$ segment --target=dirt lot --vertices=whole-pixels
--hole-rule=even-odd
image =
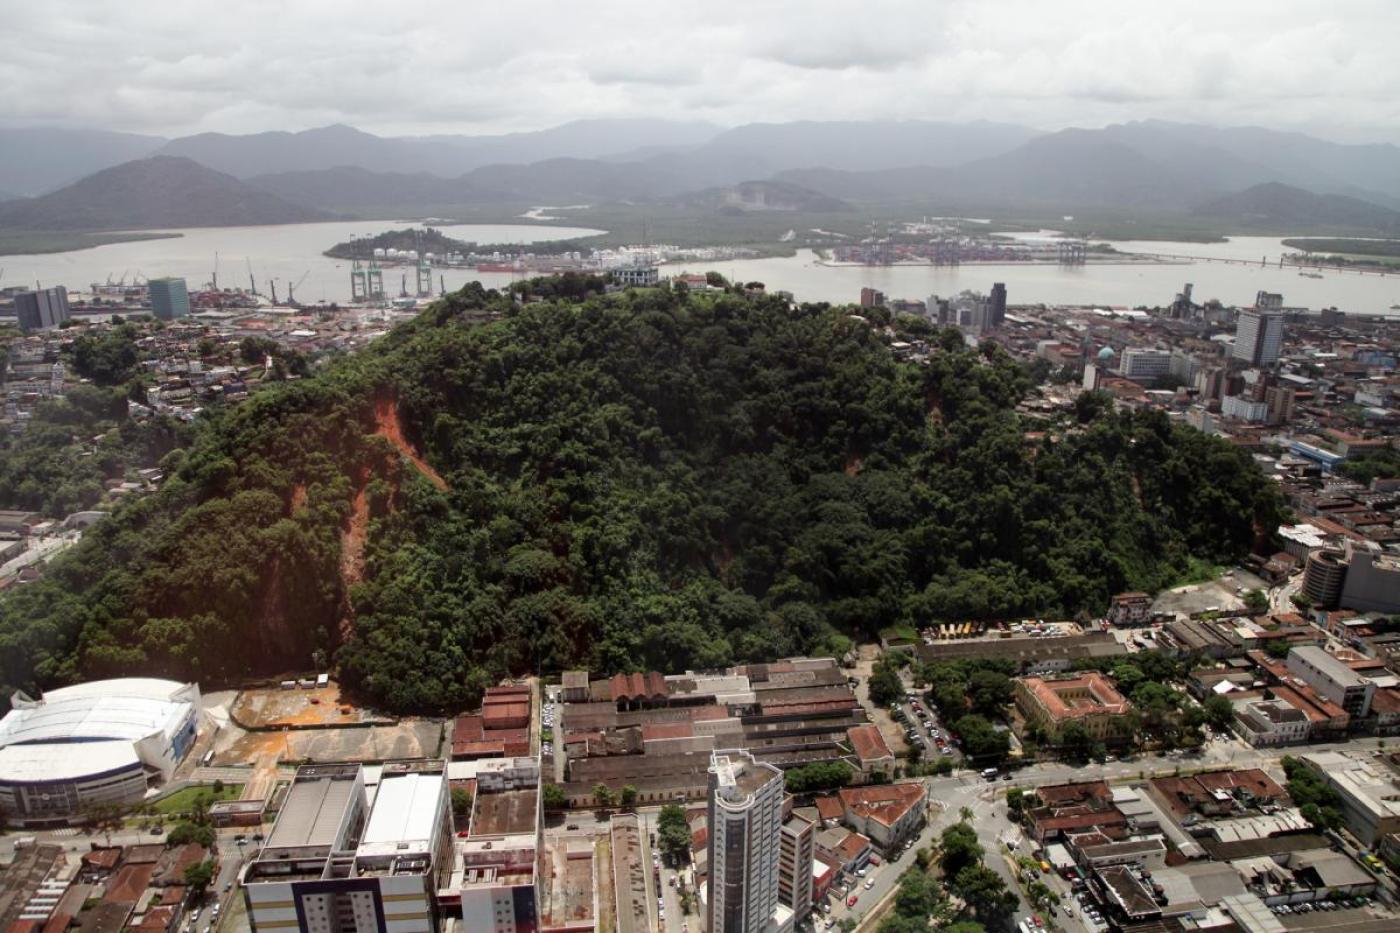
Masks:
[[[287,725],[321,725],[347,723],[393,723],[392,718],[343,702],[337,685],[332,683],[327,687],[308,689],[252,688],[241,691],[233,706],[232,713],[234,720],[252,728]]]
[[[547,842],[544,863],[542,901],[544,918],[547,925],[560,925],[592,919],[594,897],[594,840],[589,837],[554,837]],[[575,857],[569,858],[567,854],[569,850],[575,851]]]
[[[400,758],[432,757],[440,753],[442,724],[435,720],[413,720],[390,726],[372,726],[353,728],[246,733],[216,755],[215,764],[222,766],[249,764],[256,767],[271,757],[284,760],[347,761],[373,761]]]
[[[1218,579],[1211,582],[1180,587],[1159,594],[1151,607],[1154,613],[1173,613],[1187,615],[1203,612],[1213,607],[1223,611],[1238,611],[1245,607],[1240,594],[1247,590],[1256,589],[1268,592],[1268,583],[1243,570],[1236,569],[1227,572]]]

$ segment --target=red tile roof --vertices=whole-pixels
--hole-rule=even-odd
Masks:
[[[694,706],[689,711],[690,718],[693,722],[717,720],[729,718],[730,714],[727,708],[718,705]]]
[[[844,814],[844,810],[841,800],[834,796],[820,796],[815,798],[815,805],[819,816],[824,820],[840,821]]]
[[[1089,672],[1070,679],[1045,680],[1037,677],[1026,678],[1024,682],[1050,716],[1058,721],[1100,714],[1122,714],[1128,710],[1128,702],[1113,686],[1109,680],[1097,672]],[[1084,690],[1090,698],[1066,698],[1064,694]]]
[[[847,863],[855,859],[870,846],[870,840],[862,834],[854,832],[850,832],[838,847],[838,852]]]
[[[912,810],[922,805],[927,793],[926,784],[920,782],[849,788],[843,788],[837,792],[844,809],[864,819],[873,820],[886,826],[893,826]]]
[[[613,702],[620,699],[633,700],[664,698],[668,692],[663,675],[655,671],[646,673],[617,674],[610,680],[610,695]]]
[[[851,727],[846,731],[856,756],[863,762],[870,762],[893,757],[893,754],[877,726],[873,724],[865,724]]]

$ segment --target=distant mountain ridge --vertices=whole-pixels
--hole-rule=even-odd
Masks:
[[[102,170],[67,187],[43,196],[0,204],[0,228],[23,230],[83,230],[167,228],[201,226],[239,226],[295,223],[331,219],[333,215],[317,209],[295,204],[188,159],[165,156],[155,156]]]
[[[97,130],[32,127],[28,128],[0,128],[0,189],[16,197],[39,195],[71,183],[103,169],[150,155],[167,142],[159,137]]]
[[[240,136],[205,134],[168,141],[133,136],[121,145],[139,148],[160,144],[160,150],[216,170],[203,180],[211,217],[193,223],[220,224],[225,216],[389,215],[408,210],[441,215],[482,206],[655,202],[711,210],[839,210],[854,204],[909,205],[953,211],[1145,211],[1241,220],[1253,224],[1300,224],[1389,232],[1392,209],[1400,206],[1400,148],[1389,145],[1349,145],[1257,128],[1222,128],[1152,121],[1044,133],[1022,126],[981,122],[886,121],[759,123],[723,130],[698,121],[630,120],[579,121],[539,132],[489,136],[380,137],[346,126]],[[69,203],[61,213],[96,230],[151,225],[145,215],[115,216]],[[34,225],[32,202],[20,201],[0,210],[0,225]],[[1298,193],[1284,196],[1277,188],[1242,196],[1261,185],[1279,185]],[[6,138],[0,154],[23,148]],[[12,189],[0,163],[0,188]],[[250,191],[276,199],[255,202]]]
[[[1305,225],[1312,227],[1362,228],[1400,235],[1400,212],[1344,195],[1319,194],[1279,183],[1266,183],[1211,201],[1196,208],[1196,214],[1233,220],[1246,228],[1280,229]]]

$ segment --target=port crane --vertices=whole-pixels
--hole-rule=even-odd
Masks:
[[[259,294],[256,286],[256,283],[251,265],[251,259],[247,258],[247,268],[249,276],[250,286],[250,291],[251,295],[256,296]]]
[[[301,287],[304,283],[309,275],[309,269],[294,283],[288,281],[287,290],[287,304],[295,307],[296,301],[294,294],[295,289]]]

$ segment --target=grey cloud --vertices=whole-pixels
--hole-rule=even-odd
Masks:
[[[581,117],[656,115],[700,117],[723,123],[835,118],[995,119],[1051,128],[1148,118],[1261,124],[1366,139],[1400,141],[1400,60],[1390,47],[1400,30],[1400,5],[1380,0],[1335,0],[1323,7],[1294,0],[1056,0],[801,0],[672,0],[663,4],[624,0],[592,5],[525,0],[506,5],[399,0],[386,17],[383,3],[370,0],[48,0],[5,6],[6,54],[0,61],[0,123],[46,122],[170,134],[298,129],[339,120],[383,133],[496,132],[537,128]]]

